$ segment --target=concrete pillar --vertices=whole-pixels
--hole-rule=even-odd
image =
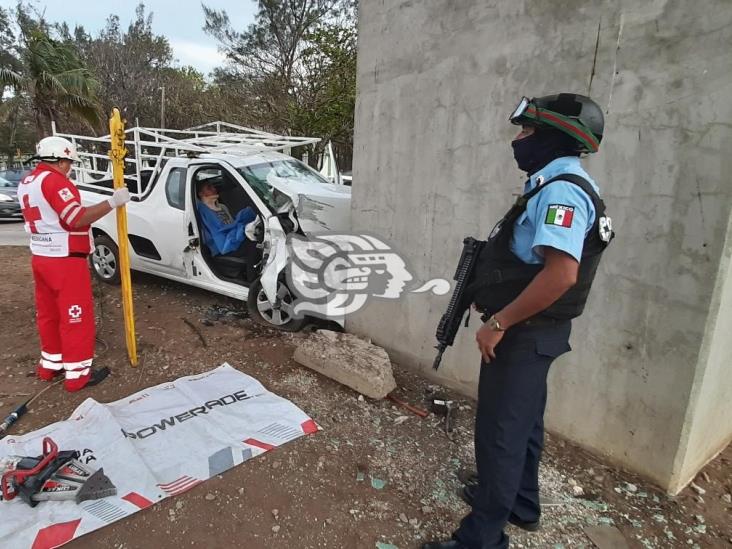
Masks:
[[[700,10],[680,1],[594,3],[512,0],[362,2],[359,17],[358,94],[354,159],[353,229],[371,232],[390,240],[409,262],[415,278],[451,277],[465,235],[484,237],[521,188],[523,176],[514,166],[509,142],[517,131],[506,119],[520,97],[568,91],[589,94],[606,110],[606,136],[598,153],[587,160],[588,169],[600,185],[619,235],[604,258],[586,313],[573,325],[573,351],[552,367],[547,427],[675,492],[732,437],[732,412],[727,402],[732,391],[732,291],[730,223],[732,152],[732,4],[723,0],[711,0]],[[348,330],[367,335],[390,352],[393,359],[431,373],[435,327],[448,298],[411,294],[397,302],[377,301],[346,321]],[[474,395],[480,357],[473,340],[477,317],[446,354],[439,380]]]

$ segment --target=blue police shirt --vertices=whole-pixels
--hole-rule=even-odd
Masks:
[[[557,180],[531,198],[527,203],[526,211],[515,221],[514,234],[511,243],[511,251],[526,264],[544,264],[543,247],[548,246],[567,253],[580,262],[584,240],[595,221],[595,210],[591,198],[578,186],[569,182]],[[576,174],[588,180],[599,194],[599,188],[583,168],[578,157],[558,157],[536,173],[532,175],[525,185],[525,192],[563,173]]]

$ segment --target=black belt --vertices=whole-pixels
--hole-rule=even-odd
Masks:
[[[531,318],[530,318],[516,324],[516,326],[544,326],[560,324],[569,321],[566,319],[557,319],[549,317],[543,316],[536,316]]]
[[[74,257],[87,258],[89,254],[87,253],[73,252],[68,254],[68,257]]]
[[[515,324],[514,327],[527,326],[544,326],[555,325],[563,323],[569,321],[566,319],[558,319],[550,317],[538,315]],[[481,317],[481,319],[484,323],[487,322],[491,315],[483,314]]]

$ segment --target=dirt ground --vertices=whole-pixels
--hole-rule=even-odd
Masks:
[[[46,393],[14,428],[13,433],[24,433],[67,417],[88,396],[103,402],[116,400],[147,387],[212,368],[226,362],[261,381],[270,390],[291,400],[317,421],[323,430],[267,453],[190,490],[68,544],[74,548],[176,548],[189,547],[414,549],[426,540],[447,537],[467,509],[458,496],[457,469],[472,466],[472,424],[474,401],[446,392],[460,406],[453,441],[444,434],[442,419],[433,415],[423,419],[388,401],[371,401],[296,364],[291,358],[295,344],[307,334],[286,334],[260,327],[247,318],[241,304],[226,298],[137,273],[133,277],[141,366],[132,370],[126,363],[118,287],[96,285],[97,309],[103,320],[99,334],[109,348],[99,345],[97,364],[111,366],[114,375],[101,385],[72,395],[55,388]],[[509,527],[512,547],[587,548],[594,547],[583,528],[617,526],[631,548],[732,548],[732,449],[728,449],[701,472],[692,486],[673,498],[636,477],[605,464],[562,439],[549,435],[542,471],[544,509],[542,530],[534,535]],[[0,316],[4,328],[0,332],[0,413],[3,417],[13,406],[45,386],[32,377],[38,354],[28,253],[22,248],[0,247]],[[446,391],[395,365],[398,398],[424,408],[428,394]]]

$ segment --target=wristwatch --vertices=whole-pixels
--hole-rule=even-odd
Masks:
[[[487,322],[490,329],[494,331],[505,331],[505,328],[502,327],[500,321],[496,318],[495,314],[489,318]]]

